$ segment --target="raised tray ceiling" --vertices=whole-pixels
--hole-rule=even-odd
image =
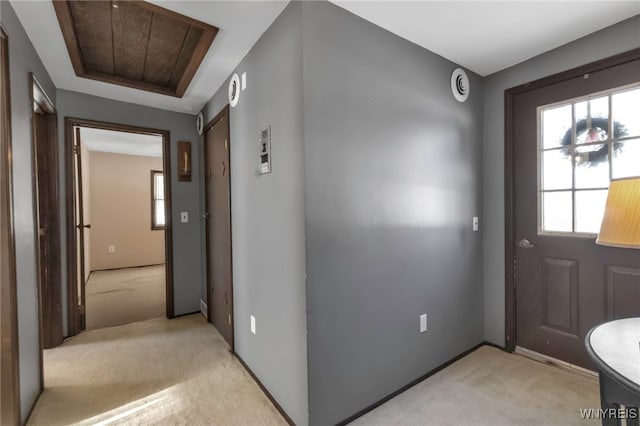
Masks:
[[[139,1],[55,1],[53,3],[76,75],[82,77],[173,96],[182,97],[219,30],[215,27],[150,3]]]

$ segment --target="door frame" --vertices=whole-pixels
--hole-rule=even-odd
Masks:
[[[515,248],[516,243],[515,238],[515,169],[514,146],[515,142],[514,135],[514,99],[518,95],[588,74],[600,71],[640,59],[640,48],[632,50],[527,83],[506,90],[504,99],[505,113],[505,139],[504,143],[505,185],[505,318],[505,349],[510,352],[514,352],[517,345],[516,324],[516,302],[515,257],[516,253]]]
[[[230,245],[229,245],[231,265],[231,290],[230,294],[231,312],[231,352],[235,355],[235,328],[234,305],[233,254],[233,245],[232,218],[231,213],[232,207],[231,181],[232,177],[232,168],[230,163],[232,144],[231,138],[230,117],[230,106],[228,103],[218,114],[204,126],[203,135],[204,158],[203,161],[204,164],[203,173],[205,200],[205,212],[208,207],[208,193],[209,185],[206,173],[207,167],[207,154],[208,150],[206,140],[206,132],[208,131],[226,115],[228,135],[227,136],[229,147],[229,189]],[[212,315],[211,284],[210,280],[211,274],[208,258],[208,254],[210,249],[208,240],[209,230],[209,218],[205,213],[205,242],[206,246],[205,251],[207,300],[207,321],[212,323]]]
[[[2,59],[1,63],[0,102],[1,119],[3,124],[0,136],[0,165],[0,171],[2,190],[0,225],[2,229],[0,241],[2,257],[0,259],[0,315],[1,319],[0,334],[0,357],[1,361],[0,372],[3,378],[0,385],[0,424],[15,425],[21,424],[19,366],[17,299],[16,262],[15,249],[15,234],[13,216],[13,186],[12,123],[9,64],[9,49],[8,36],[4,28],[0,26],[0,53]]]
[[[66,190],[65,201],[66,210],[67,272],[67,296],[68,330],[69,336],[77,335],[81,328],[81,319],[80,312],[72,301],[77,300],[78,295],[77,286],[77,276],[78,272],[76,239],[76,220],[75,203],[76,199],[74,155],[74,127],[82,127],[142,134],[160,135],[163,140],[163,165],[165,180],[165,227],[164,231],[165,247],[165,276],[166,298],[166,315],[169,319],[174,318],[173,256],[172,218],[171,177],[170,132],[165,130],[72,117],[65,117],[65,186]]]
[[[38,255],[36,259],[37,272],[40,350],[59,346],[63,340],[62,295],[62,264],[60,256],[61,251],[59,178],[58,151],[57,113],[53,102],[50,98],[34,73],[29,72],[29,96],[31,108],[31,138],[33,177],[32,188],[35,244]],[[50,245],[47,252],[52,253],[51,265],[43,265],[52,271],[52,278],[45,289],[40,270],[43,266],[39,260],[44,246],[40,243],[40,214],[39,175],[38,170],[39,166],[37,132],[37,113],[32,109],[37,105],[41,113],[45,117],[46,137],[50,149],[51,161],[47,166],[46,178],[53,176],[53,202],[49,207],[55,219],[47,240]],[[40,388],[44,390],[43,361],[41,353],[40,358],[41,371],[40,380]],[[42,297],[46,293],[52,296],[53,300]],[[45,317],[44,312],[51,313]]]

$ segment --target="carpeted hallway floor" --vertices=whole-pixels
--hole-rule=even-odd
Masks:
[[[165,265],[160,265],[149,266],[92,272],[86,287],[86,329],[88,330],[124,324],[159,317],[165,317],[166,310]]]
[[[114,327],[92,330],[66,340],[60,347],[44,351],[45,389],[30,418],[29,425],[114,424],[217,425],[286,425],[285,421],[239,362],[231,354],[222,337],[200,314],[169,320],[161,318]]]
[[[600,408],[598,381],[596,377],[569,371],[535,361],[488,346],[484,346],[353,422],[353,426],[385,426],[392,425],[415,426],[575,426],[600,425],[600,420],[583,420],[579,409]]]
[[[233,426],[286,425],[284,420],[256,383],[232,355],[220,334],[198,314],[170,320],[160,318],[114,327],[92,330],[66,340],[61,347],[44,351],[45,390],[38,402],[29,421],[29,425],[112,424],[218,425]],[[484,346],[355,421],[353,425],[449,426],[562,426],[599,424],[598,420],[586,421],[580,415],[579,409],[600,408],[597,378],[547,365],[490,347]]]

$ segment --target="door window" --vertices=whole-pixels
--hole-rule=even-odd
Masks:
[[[538,188],[539,200],[538,229],[541,234],[560,234],[592,236],[598,233],[604,210],[610,179],[640,175],[640,83],[630,86],[538,108]]]

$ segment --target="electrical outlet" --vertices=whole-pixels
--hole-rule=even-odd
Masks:
[[[250,317],[250,327],[251,333],[256,334],[256,321],[254,316],[252,314]]]
[[[420,333],[423,333],[427,331],[427,314],[424,314],[420,315]]]
[[[115,245],[108,245],[108,253],[110,254],[114,254],[115,252]]]
[[[188,223],[189,221],[189,216],[188,212],[181,212],[181,223]]]
[[[479,229],[479,218],[477,217],[473,217],[473,231],[478,231]]]

